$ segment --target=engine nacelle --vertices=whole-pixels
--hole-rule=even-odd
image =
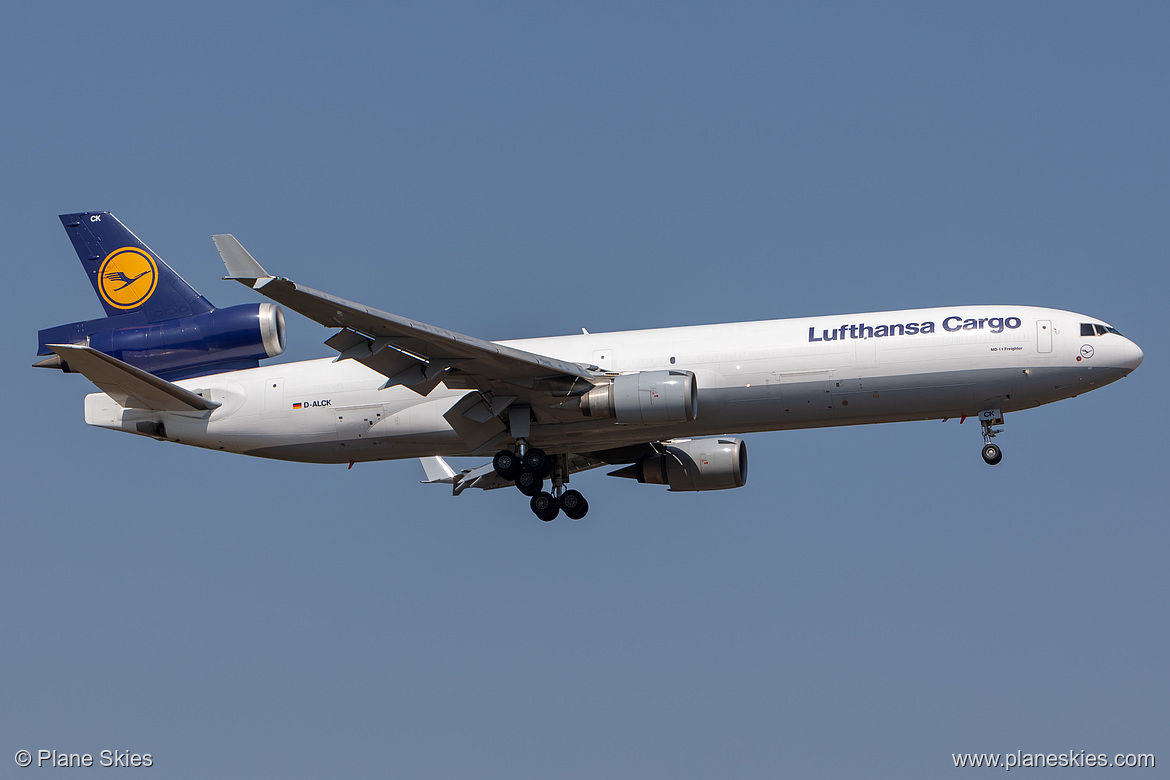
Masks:
[[[670,491],[680,492],[729,489],[745,486],[747,479],[747,445],[738,438],[720,437],[672,441],[665,444],[665,452],[649,456],[609,475],[636,479],[641,483],[669,485]]]
[[[285,322],[283,311],[272,302],[235,306],[190,316],[156,322],[119,325],[117,317],[63,325],[40,332],[41,354],[49,354],[46,343],[84,343],[97,350],[163,378],[171,380],[222,371],[256,367],[260,359],[280,355],[285,349]]]
[[[698,406],[698,391],[694,373],[682,370],[658,370],[619,375],[606,384],[597,386],[580,398],[580,409],[586,417],[612,418],[620,422],[650,424],[690,422],[697,418]]]

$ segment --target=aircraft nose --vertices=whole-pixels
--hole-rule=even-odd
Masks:
[[[1142,362],[1144,358],[1144,353],[1138,345],[1127,338],[1120,363],[1131,371],[1136,369]]]

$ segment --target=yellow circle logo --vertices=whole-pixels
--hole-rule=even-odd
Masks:
[[[104,301],[115,308],[124,309],[132,309],[144,303],[153,293],[156,287],[158,278],[157,266],[153,258],[145,251],[130,247],[124,247],[109,254],[103,262],[99,271],[99,292]]]

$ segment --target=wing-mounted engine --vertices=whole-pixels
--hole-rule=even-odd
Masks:
[[[693,372],[680,370],[660,370],[624,374],[594,388],[580,398],[580,411],[587,417],[615,419],[620,422],[646,424],[693,422],[698,417],[698,390]]]
[[[259,360],[280,355],[285,349],[285,321],[283,311],[273,303],[264,302],[213,310],[190,316],[145,323],[132,314],[69,324],[39,331],[39,355],[52,355],[37,365],[70,371],[68,364],[51,353],[48,344],[70,344],[87,346],[157,376],[170,380],[223,371],[257,367]]]
[[[741,439],[730,437],[673,440],[660,445],[660,451],[608,475],[635,479],[640,483],[668,485],[671,491],[679,492],[730,489],[745,486],[747,479],[747,447]]]

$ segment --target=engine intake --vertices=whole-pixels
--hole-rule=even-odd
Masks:
[[[680,370],[659,370],[620,375],[607,383],[594,388],[580,398],[580,410],[587,417],[612,418],[620,422],[650,424],[690,422],[698,417],[698,390],[693,372]]]
[[[668,484],[670,491],[679,492],[730,489],[745,486],[747,479],[747,445],[738,438],[721,437],[685,440],[676,440],[666,443],[664,452],[654,454],[609,475],[636,479],[640,484]]]

